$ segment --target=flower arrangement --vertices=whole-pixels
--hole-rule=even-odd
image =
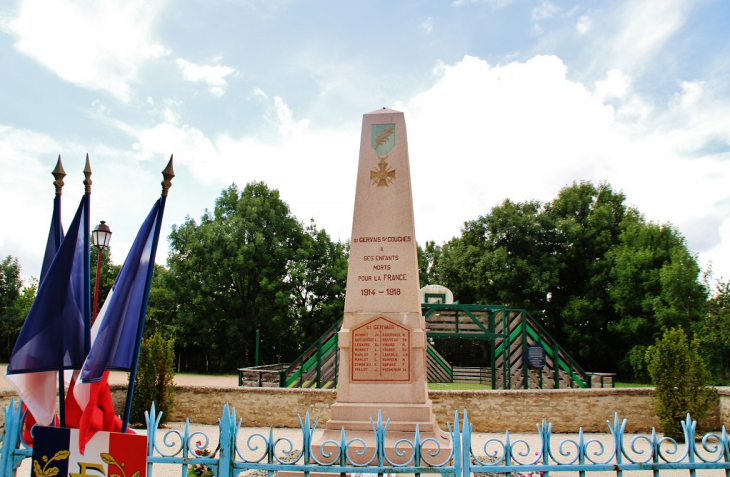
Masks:
[[[188,465],[187,477],[214,477],[215,473],[213,469],[203,464],[194,464],[192,465]],[[197,441],[195,445],[199,448],[193,451],[196,457],[205,457],[212,456],[210,451],[207,447],[203,449],[199,449],[202,445],[201,441]]]

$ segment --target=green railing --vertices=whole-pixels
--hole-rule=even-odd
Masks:
[[[491,343],[491,388],[510,389],[514,387],[528,389],[530,385],[531,375],[523,356],[531,342],[542,344],[552,366],[545,371],[539,370],[536,387],[543,388],[545,376],[552,379],[554,388],[561,388],[561,379],[566,379],[571,387],[591,387],[591,381],[587,374],[573,359],[527,311],[492,305],[465,305],[455,304],[422,304],[422,312],[427,321],[427,338],[451,337],[489,339]],[[339,368],[338,341],[338,332],[342,325],[341,318],[289,365],[284,364],[277,370],[279,387],[296,388],[336,388]],[[453,367],[430,344],[427,348],[427,359],[433,378],[453,383]],[[517,373],[513,372],[513,368],[518,368]]]

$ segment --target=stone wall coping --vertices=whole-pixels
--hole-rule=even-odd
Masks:
[[[614,396],[619,395],[636,396],[647,395],[655,388],[651,387],[645,388],[590,388],[542,389],[514,390],[429,390],[429,396],[482,396],[486,398],[493,396],[531,396],[529,397],[542,396],[571,395],[583,395],[596,397],[601,396]]]
[[[551,389],[507,390],[428,390],[429,395],[436,396],[518,396],[522,395],[529,396],[543,395],[552,396],[559,394],[572,394],[577,393],[595,396],[624,395],[645,395],[653,391],[654,387],[644,387],[642,388],[569,388],[555,390]],[[201,386],[179,385],[175,388],[201,392],[238,392],[269,394],[275,393],[280,394],[284,393],[299,394],[336,394],[336,389],[324,389],[263,387],[262,388],[231,386]],[[715,388],[718,395],[730,396],[730,386],[721,386]],[[17,395],[13,389],[0,390],[0,397],[12,397]],[[127,384],[110,384],[111,390],[127,390]]]

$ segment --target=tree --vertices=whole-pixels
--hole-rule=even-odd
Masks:
[[[618,317],[610,326],[610,331],[617,335],[622,353],[627,352],[626,348],[636,347],[636,351],[630,354],[621,363],[624,369],[632,368],[636,375],[642,374],[641,361],[630,357],[640,355],[644,349],[671,327],[680,327],[687,332],[701,322],[705,314],[705,304],[707,297],[707,290],[701,279],[701,271],[694,256],[688,251],[684,239],[675,228],[668,224],[647,223],[635,212],[626,218],[620,241],[607,256],[611,268],[610,275],[609,294]]]
[[[440,246],[436,245],[434,241],[427,241],[423,249],[419,244],[417,249],[419,268],[419,281],[421,287],[432,284],[441,284],[441,278],[439,274],[442,251]]]
[[[176,327],[175,323],[177,307],[177,304],[175,299],[173,282],[174,278],[169,270],[163,266],[155,264],[149,296],[144,333],[145,337],[149,337],[155,334],[160,334],[166,337],[171,337],[176,336]]]
[[[681,423],[688,413],[699,423],[708,416],[711,407],[717,397],[713,389],[708,387],[710,375],[699,353],[700,342],[697,338],[689,341],[685,332],[680,328],[672,328],[665,331],[661,339],[657,339],[656,344],[647,351],[648,370],[655,387],[651,397],[652,411],[659,417],[664,434],[675,439],[683,439]]]
[[[240,366],[253,365],[256,330],[261,330],[262,355],[267,362],[292,359],[301,347],[299,341],[309,339],[341,313],[338,303],[344,289],[344,246],[332,243],[324,232],[312,226],[306,231],[291,213],[288,205],[281,200],[278,191],[269,189],[263,182],[253,182],[240,191],[235,184],[224,190],[218,198],[213,213],[206,211],[199,224],[189,218],[180,226],[175,226],[170,236],[171,253],[168,259],[170,278],[177,307],[175,319],[178,352],[184,352],[182,366],[190,369],[230,371]]]
[[[289,346],[302,352],[343,316],[348,263],[348,245],[338,242],[333,242],[324,230],[318,230],[313,220],[305,231],[304,240],[301,248],[297,250],[297,256],[289,265],[288,273],[292,287],[290,318],[295,332],[289,335],[297,339]]]
[[[37,289],[37,281],[32,277],[28,286],[24,286],[20,276],[21,268],[18,259],[9,255],[0,264],[0,359],[7,362],[12,352],[26,316],[34,300]]]
[[[551,298],[546,307],[544,322],[555,338],[589,369],[602,370],[614,359],[616,342],[607,330],[617,315],[607,294],[610,278],[610,265],[606,259],[606,255],[618,241],[626,211],[624,194],[614,191],[610,185],[603,183],[596,186],[589,182],[581,182],[562,189],[555,200],[546,206],[546,214],[552,219],[548,222],[555,226],[553,257],[557,259],[557,279],[550,290]]]
[[[549,235],[552,228],[545,223],[548,217],[544,215],[542,205],[538,202],[515,203],[506,199],[501,205],[493,208],[490,214],[466,223],[459,238],[454,239],[443,246],[438,273],[445,285],[454,292],[455,298],[464,303],[507,304],[513,307],[534,310],[544,308],[546,294],[555,280],[554,267],[548,266],[552,259],[552,239]]]
[[[22,286],[22,282],[20,278],[20,266],[17,259],[9,255],[0,262],[0,312],[3,317],[11,313],[12,308],[19,297]]]
[[[697,333],[702,344],[701,351],[717,385],[727,385],[730,375],[730,282],[719,280],[716,283],[713,296],[707,301],[707,312],[701,323],[697,328]]]
[[[668,327],[680,325],[686,328],[701,319],[706,294],[696,259],[688,250],[684,239],[673,226],[648,223],[639,212],[625,205],[625,196],[604,183],[597,185],[582,181],[562,189],[553,201],[545,203],[534,201],[517,203],[507,199],[487,214],[465,224],[460,236],[443,245],[435,272],[461,303],[503,304],[511,308],[523,308],[540,321],[550,334],[586,369],[598,371],[618,371],[620,360],[625,366],[620,370],[631,373],[630,361],[642,354],[638,348],[629,357],[629,352],[633,346],[649,346]]]

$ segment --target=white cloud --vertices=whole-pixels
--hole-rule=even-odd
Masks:
[[[87,89],[105,91],[124,101],[129,101],[131,92],[131,84],[137,80],[139,70],[145,62],[168,54],[168,50],[153,40],[152,29],[164,2],[148,2],[143,0],[91,2],[78,3],[66,0],[24,0],[20,5],[17,16],[9,21],[7,27],[16,38],[15,48],[52,71],[64,80]]]
[[[723,129],[730,106],[723,103],[708,109],[708,91],[688,83],[664,116],[645,113],[632,116],[626,110],[646,103],[632,88],[631,78],[618,70],[610,72],[590,93],[583,84],[568,79],[566,65],[556,56],[536,56],[528,61],[492,66],[478,58],[466,56],[459,63],[436,67],[435,84],[425,92],[394,106],[406,112],[418,238],[442,242],[457,234],[464,221],[474,219],[507,198],[518,201],[533,199],[551,200],[562,187],[577,180],[608,181],[651,220],[676,224],[686,235],[692,250],[700,253],[701,260],[730,263],[730,208],[718,206],[726,196],[723,186],[730,173],[725,164],[687,149],[710,140],[730,141],[730,131]],[[163,123],[144,131],[135,147],[141,160],[175,152],[176,162],[205,184],[244,184],[252,180],[262,180],[281,191],[300,221],[313,217],[336,238],[348,239],[360,130],[315,129],[306,118],[299,118],[283,99],[256,88],[251,95],[265,107],[269,134],[265,132],[240,136],[221,134],[209,137],[196,127]]]
[[[725,163],[687,153],[686,148],[719,137],[730,142],[730,131],[722,129],[723,115],[730,114],[730,105],[724,103],[708,109],[704,99],[687,100],[685,96],[696,95],[697,87],[686,85],[685,93],[674,100],[677,110],[658,118],[634,117],[633,122],[625,122],[624,107],[644,102],[631,88],[631,80],[619,71],[612,72],[598,88],[602,92],[592,94],[581,84],[567,79],[565,65],[555,56],[537,56],[526,62],[494,67],[477,58],[467,56],[457,64],[444,66],[442,75],[434,87],[405,103],[414,188],[414,200],[418,238],[442,241],[457,233],[462,222],[476,218],[506,198],[519,201],[531,199],[552,200],[560,188],[576,180],[607,181],[627,194],[628,202],[638,207],[650,220],[673,223],[686,233],[691,249],[699,253],[704,264],[712,257],[717,270],[718,259],[730,264],[730,232],[730,211],[716,205],[729,194],[722,185],[730,178],[730,169]],[[603,103],[609,97],[618,102],[616,106]]]
[[[606,79],[596,82],[596,89],[595,94],[598,99],[603,100],[614,98],[624,98],[631,91],[631,80],[628,76],[618,69],[615,69],[608,72]]]
[[[684,25],[692,4],[690,0],[664,0],[666,1],[626,2],[623,10],[618,13],[617,23],[618,27],[617,31],[612,33],[609,39],[600,39],[606,43],[613,66],[628,71],[639,68],[646,59],[659,53],[668,40]]]
[[[615,106],[617,119],[623,122],[630,122],[634,123],[647,119],[652,112],[653,108],[644,100],[634,92],[631,78],[620,70],[615,69],[608,72],[605,79],[596,82],[594,97],[600,101]]]
[[[696,105],[703,95],[703,81],[694,82],[684,81],[680,83],[681,90],[680,94],[675,95],[675,100],[677,100],[682,108],[690,108]]]
[[[209,186],[218,185],[223,187],[235,181],[241,187],[252,180],[264,180],[270,187],[279,189],[297,217],[306,221],[313,218],[334,237],[344,240],[349,238],[360,131],[312,130],[307,120],[296,120],[289,106],[279,97],[268,98],[265,92],[258,89],[259,97],[266,101],[270,114],[271,125],[277,133],[272,137],[255,135],[239,137],[223,134],[210,138],[195,127],[160,124],[143,132],[135,146],[139,159],[147,159],[174,152],[177,168]]]
[[[581,15],[576,23],[576,29],[582,36],[592,29],[593,24],[592,20],[587,15]]]
[[[422,30],[427,33],[432,33],[433,29],[433,18],[431,17],[427,17],[423,22],[421,25]]]
[[[219,97],[223,96],[228,85],[225,78],[236,72],[234,68],[221,65],[198,65],[187,61],[179,57],[176,62],[183,74],[185,80],[193,82],[199,82],[209,86],[209,92],[215,96]]]
[[[559,7],[552,3],[546,0],[542,0],[538,6],[533,8],[531,13],[531,17],[533,21],[539,21],[552,18],[553,16],[561,11]]]
[[[175,125],[179,123],[181,114],[180,111],[184,103],[180,100],[169,99],[165,99],[163,102],[164,107],[161,112],[161,116],[165,122]]]

